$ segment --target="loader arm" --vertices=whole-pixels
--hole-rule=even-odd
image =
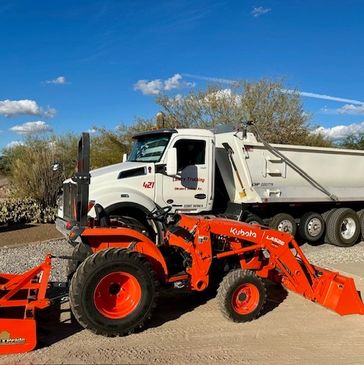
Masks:
[[[364,314],[364,305],[357,290],[353,279],[320,267],[311,264],[293,237],[289,234],[264,227],[227,220],[216,219],[210,226],[213,233],[226,235],[231,240],[240,241],[240,247],[217,255],[217,259],[233,255],[243,256],[241,262],[244,270],[244,253],[260,250],[268,256],[267,262],[262,261],[261,267],[256,272],[258,276],[278,280],[288,289],[297,293],[314,302],[318,303],[342,315],[349,314]]]
[[[183,215],[178,225],[192,236],[190,239],[170,232],[168,239],[171,244],[182,248],[192,256],[192,263],[187,270],[191,277],[191,286],[193,290],[202,290],[195,285],[204,282],[203,288],[207,285],[209,278],[209,269],[213,260],[220,260],[235,256],[239,261],[242,269],[254,270],[259,277],[271,279],[280,283],[289,290],[293,291],[342,315],[347,314],[364,314],[364,305],[355,287],[353,279],[311,264],[293,237],[289,234],[258,225],[252,225],[227,219],[220,218],[188,217]],[[215,252],[212,236],[222,237],[226,242],[226,248],[221,252]]]

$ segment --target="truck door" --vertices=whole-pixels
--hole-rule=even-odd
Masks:
[[[202,137],[191,138],[181,137],[177,137],[170,146],[176,148],[177,152],[177,176],[171,176],[163,175],[162,192],[162,199],[165,204],[170,204],[176,211],[193,212],[199,212],[207,209],[212,203],[210,190],[212,182],[211,173],[211,164],[207,163],[212,160],[212,149],[209,143],[212,144],[211,139]]]

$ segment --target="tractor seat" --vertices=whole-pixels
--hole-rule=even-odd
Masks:
[[[96,215],[96,219],[99,227],[110,227],[111,225],[110,219],[108,214],[107,214],[105,210],[101,205],[97,203],[94,207]]]

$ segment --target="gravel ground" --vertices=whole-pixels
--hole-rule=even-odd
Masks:
[[[16,273],[20,273],[29,269],[41,263],[47,254],[58,255],[69,255],[72,253],[73,247],[66,242],[63,238],[59,240],[54,240],[29,244],[24,244],[13,247],[0,247],[0,255],[1,259],[0,264],[0,272]],[[53,259],[52,266],[51,281],[61,281],[66,280],[67,274],[66,275],[67,266],[63,259]]]
[[[341,317],[320,306],[291,293],[287,294],[270,287],[265,314],[253,322],[238,324],[225,320],[219,311],[216,299],[210,296],[190,295],[179,293],[161,298],[153,318],[143,331],[121,338],[106,338],[94,335],[66,319],[56,323],[47,323],[48,332],[47,337],[40,348],[28,354],[11,355],[0,357],[1,364],[124,364],[160,363],[169,364],[218,364],[222,363],[239,364],[298,364],[323,364],[328,365],[363,364],[364,354],[364,325],[361,316],[349,316]],[[0,248],[0,272],[21,272],[41,262],[46,254],[67,255],[73,248],[63,240],[55,240],[11,248]],[[328,245],[311,246],[307,244],[301,246],[311,262],[323,266],[328,266],[340,263],[364,262],[364,241],[352,247],[345,249]],[[66,265],[62,260],[54,259],[52,280],[61,281],[66,279]],[[364,291],[364,279],[356,278],[358,289]]]
[[[15,247],[0,247],[0,272],[18,273],[26,270],[42,262],[46,254],[59,255],[71,255],[73,247],[66,242],[66,240],[61,239],[35,243],[28,245],[22,245]],[[315,246],[305,244],[301,247],[311,263],[318,265],[331,265],[339,263],[364,262],[364,241],[350,248],[337,247],[327,244],[323,244]],[[51,280],[60,281],[64,280],[66,276],[66,266],[64,260],[60,259],[54,259],[52,266],[52,275]]]

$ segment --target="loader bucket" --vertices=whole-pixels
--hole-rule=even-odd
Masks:
[[[0,318],[0,355],[7,354],[27,352],[33,350],[36,345],[36,323],[34,319],[8,319]]]
[[[316,271],[323,274],[317,278],[313,285],[316,301],[323,306],[336,312],[341,315],[356,314],[364,314],[364,305],[359,293],[356,288],[353,278],[347,277],[336,272],[332,272],[328,270],[316,267],[315,266]]]

